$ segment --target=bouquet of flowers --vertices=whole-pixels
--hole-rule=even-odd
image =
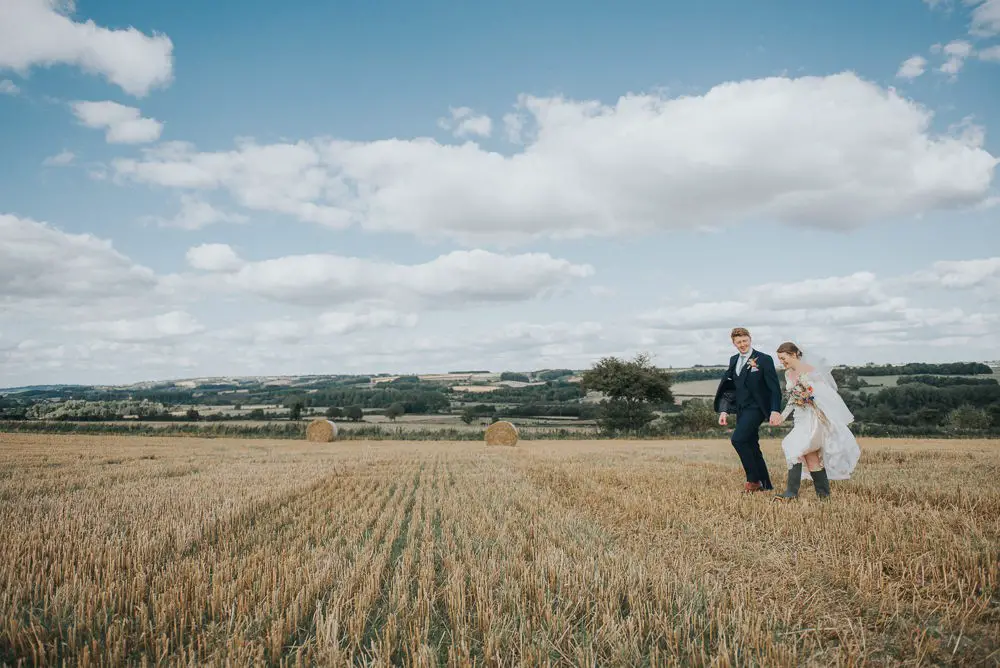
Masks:
[[[800,407],[815,406],[814,391],[812,385],[799,379],[789,392],[789,401],[793,404]]]

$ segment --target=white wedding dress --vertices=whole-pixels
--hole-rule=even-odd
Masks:
[[[782,415],[787,418],[789,413],[794,413],[794,427],[781,443],[789,470],[797,463],[804,462],[802,458],[806,453],[818,451],[829,480],[848,480],[860,457],[860,448],[849,426],[855,418],[838,393],[836,383],[829,371],[819,365],[815,365],[814,371],[800,374],[802,380],[812,385],[814,406],[797,406],[789,402]],[[789,393],[794,385],[790,372],[786,370],[786,385]],[[802,466],[802,479],[811,479],[807,466]]]

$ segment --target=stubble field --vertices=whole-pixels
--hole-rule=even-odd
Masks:
[[[296,442],[0,434],[0,663],[34,665],[210,664],[539,665],[996,665],[1000,659],[1000,444],[992,441],[861,441],[864,454],[853,481],[833,484],[833,501],[820,504],[808,485],[796,504],[774,504],[769,495],[744,496],[736,457],[727,442],[534,441],[503,449],[461,442],[307,444]],[[772,441],[764,446],[775,481],[784,477],[779,445]]]

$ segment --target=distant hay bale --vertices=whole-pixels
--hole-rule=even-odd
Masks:
[[[507,421],[499,421],[490,425],[485,432],[485,441],[487,445],[510,446],[516,445],[518,441],[518,431],[515,425]]]
[[[331,442],[336,439],[338,430],[336,424],[329,420],[323,419],[314,419],[308,426],[306,430],[306,440],[313,442]]]

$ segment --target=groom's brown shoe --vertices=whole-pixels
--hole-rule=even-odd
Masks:
[[[744,493],[751,493],[761,491],[762,487],[760,482],[746,482],[745,484]]]

